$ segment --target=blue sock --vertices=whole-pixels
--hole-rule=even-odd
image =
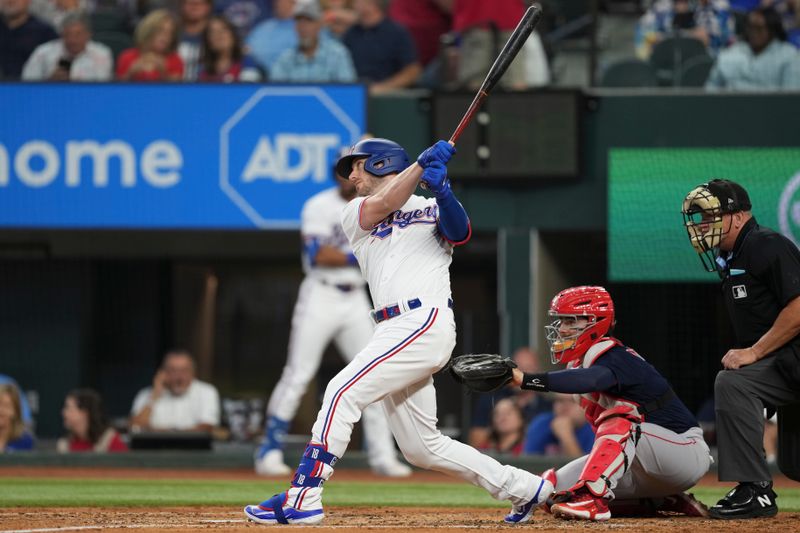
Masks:
[[[273,449],[283,449],[286,434],[289,428],[290,422],[278,418],[274,416],[270,416],[267,421],[264,441],[260,449],[261,455]]]

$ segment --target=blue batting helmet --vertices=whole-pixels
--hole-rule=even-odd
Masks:
[[[340,176],[347,178],[351,174],[353,161],[359,159],[366,159],[364,168],[370,173],[378,177],[382,177],[395,172],[399,173],[408,167],[410,163],[406,151],[398,144],[391,140],[380,138],[363,139],[350,148],[338,161],[336,165],[336,173]]]

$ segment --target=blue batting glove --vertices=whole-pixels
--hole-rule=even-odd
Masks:
[[[421,181],[426,187],[438,197],[445,193],[450,187],[447,175],[447,169],[444,163],[434,160],[424,169]]]
[[[432,162],[437,161],[446,164],[456,152],[455,147],[446,141],[440,140],[420,154],[417,159],[417,163],[424,169],[431,165]]]

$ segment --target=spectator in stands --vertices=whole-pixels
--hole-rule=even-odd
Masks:
[[[453,29],[461,34],[460,55],[458,66],[458,78],[460,85],[473,89],[478,88],[496,57],[497,53],[513,31],[523,15],[526,8],[522,0],[496,0],[492,2],[481,0],[454,0],[453,13]],[[527,50],[523,47],[498,84],[506,90],[519,90],[527,88],[525,68]]]
[[[61,38],[38,46],[23,67],[22,79],[28,81],[40,81],[44,80],[61,81],[108,81],[112,79],[113,61],[111,50],[106,46],[91,40],[91,30],[88,16],[79,12],[66,15],[62,25]]]
[[[172,350],[166,354],[161,367],[155,375],[152,387],[146,388],[139,392],[134,401],[132,410],[131,426],[134,430],[139,429],[160,431],[165,430],[192,431],[212,431],[220,422],[220,402],[218,392],[214,386],[195,378],[195,365],[192,356],[186,350]]]
[[[298,38],[298,46],[284,51],[275,63],[271,72],[270,79],[276,82],[311,83],[334,82],[351,83],[356,81],[356,74],[350,54],[344,45],[332,38],[321,39],[320,33],[322,28],[322,11],[316,0],[297,0],[294,13]]]
[[[771,8],[760,8],[748,14],[745,30],[746,42],[735,44],[721,53],[713,66],[706,85],[706,89],[713,90],[721,89],[738,90],[800,90],[800,52],[793,46],[786,42],[786,35],[781,24],[779,15]]]
[[[594,435],[591,425],[587,423],[582,409],[571,395],[563,394],[557,394],[554,399],[552,412],[537,415],[527,427],[523,450],[524,454],[558,455],[575,458],[588,454],[591,450],[594,442]]]
[[[268,19],[272,16],[272,0],[214,0],[215,13],[222,15],[233,24],[240,39],[244,39],[256,25]]]
[[[347,31],[357,20],[357,14],[352,8],[352,0],[322,0],[323,16],[323,24],[333,37],[341,40]]]
[[[233,24],[223,16],[213,15],[209,21],[204,32],[202,44],[203,53],[199,77],[199,81],[236,82],[256,82],[262,80],[262,74],[253,59],[244,54],[240,38]]]
[[[378,94],[415,85],[422,71],[410,34],[403,27],[387,18],[385,11],[384,0],[355,0],[354,7],[359,19],[344,35],[343,41],[351,53],[359,79],[368,84],[370,94]]]
[[[297,37],[293,15],[295,0],[274,0],[273,9],[273,17],[260,23],[255,27],[247,38],[249,52],[259,64],[263,68],[271,75],[270,71],[278,57],[286,50],[297,46]]]
[[[57,451],[61,453],[76,452],[123,452],[128,451],[128,447],[122,440],[118,432],[109,425],[104,411],[102,398],[97,392],[91,389],[76,389],[67,394],[62,410],[63,424],[68,433],[67,437],[59,439],[57,443]]]
[[[136,47],[127,49],[120,54],[117,64],[117,79],[124,81],[177,81],[183,79],[183,62],[176,52],[177,42],[176,22],[170,12],[164,9],[159,9],[149,13],[138,25],[135,31],[134,36]]]
[[[183,62],[184,70],[184,81],[197,81],[202,53],[202,38],[212,12],[213,4],[212,0],[181,0],[180,17],[180,23],[181,29],[178,47],[178,53]]]
[[[23,421],[21,408],[20,393],[16,386],[10,384],[0,385],[0,453],[29,450],[33,449],[34,445],[33,436],[26,427]]]
[[[0,79],[11,80],[19,79],[24,64],[35,49],[41,44],[59,38],[53,28],[30,14],[29,9],[30,0],[0,0],[0,54]]]
[[[31,0],[30,7],[31,14],[48,24],[57,29],[61,28],[65,17],[69,14],[77,12],[89,12],[87,0]]]
[[[450,31],[452,24],[452,18],[453,0],[405,0],[399,1],[395,0],[390,3],[389,10],[389,17],[407,30],[413,39],[418,55],[420,64],[424,68],[436,57],[439,51],[441,36]]]
[[[5,374],[0,374],[0,385],[11,385],[17,389],[19,393],[22,420],[26,427],[30,428],[34,427],[32,411],[25,394],[22,388],[20,387],[15,379]]]
[[[522,410],[510,397],[497,402],[492,412],[492,423],[489,437],[482,449],[506,454],[519,455],[522,451],[525,424],[523,418]]]
[[[669,36],[682,36],[695,38],[703,42],[713,57],[735,39],[735,19],[729,9],[728,0],[699,0],[695,3],[685,0],[656,0],[640,20],[636,32],[636,52],[641,59],[648,60],[655,44]]]
[[[536,415],[542,412],[549,412],[551,408],[550,402],[542,395],[510,386],[501,389],[490,394],[479,395],[473,411],[472,422],[468,439],[471,446],[478,448],[485,447],[491,432],[491,414],[496,403],[503,399],[511,398],[522,411],[525,425]],[[541,372],[538,355],[528,347],[520,347],[514,353],[512,358],[519,368],[526,373],[536,373]]]

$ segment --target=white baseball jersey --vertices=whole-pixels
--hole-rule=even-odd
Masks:
[[[337,186],[325,190],[313,196],[304,204],[301,215],[301,231],[304,241],[307,245],[311,239],[316,239],[320,246],[328,246],[336,248],[345,253],[350,253],[350,245],[341,225],[341,213],[347,202],[340,194]],[[363,285],[364,281],[357,267],[353,266],[335,267],[312,266],[308,257],[304,252],[303,257],[303,267],[306,275],[333,285],[338,284]]]
[[[351,243],[364,277],[368,283],[376,308],[380,308],[410,299],[421,298],[444,302],[451,296],[449,269],[452,260],[453,246],[442,237],[437,228],[438,207],[435,200],[413,195],[402,207],[373,228],[365,229],[360,226],[360,211],[365,198],[359,197],[349,202],[342,213],[342,226]]]

